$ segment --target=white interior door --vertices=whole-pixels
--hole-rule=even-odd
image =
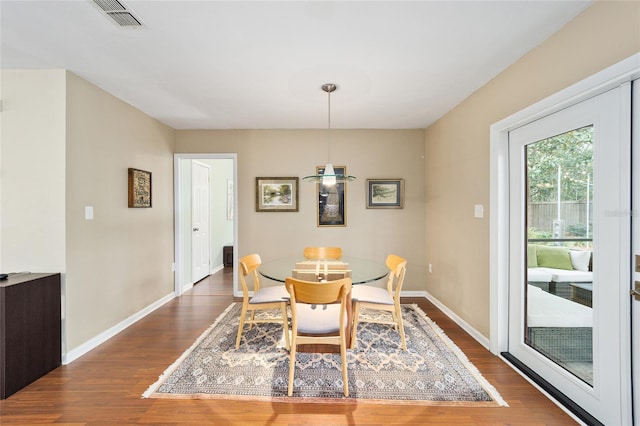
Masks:
[[[192,282],[196,283],[210,274],[210,222],[211,218],[210,213],[210,169],[208,165],[193,161],[192,166],[192,256]]]
[[[630,149],[629,132],[624,130],[630,114],[630,85],[626,84],[509,132],[510,219],[509,266],[509,352],[603,424],[630,424],[631,391],[627,383],[630,376],[629,307],[628,287],[630,264],[629,226],[630,196]],[[534,278],[541,270],[533,272],[527,255],[532,233],[531,192],[544,187],[548,183],[538,183],[541,187],[531,188],[535,171],[527,162],[537,155],[535,149],[545,143],[563,141],[584,134],[591,135],[592,160],[592,178],[585,175],[586,209],[587,222],[584,231],[593,244],[592,285],[587,285],[578,279],[562,284],[566,286],[565,294],[544,286],[545,276]],[[546,148],[547,160],[540,160],[539,167],[557,161],[557,174],[547,172],[549,189],[557,191],[557,218],[548,232],[549,246],[567,245],[561,211],[562,179],[577,178],[566,174],[556,157],[578,155],[574,148],[558,146],[557,152]],[[589,294],[591,302],[582,304],[574,293],[578,290]],[[578,344],[580,351],[573,350]],[[588,208],[593,203],[592,213]]]

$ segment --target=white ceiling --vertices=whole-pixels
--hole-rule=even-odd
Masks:
[[[591,5],[589,1],[332,1],[188,1],[120,0],[144,25],[137,29],[119,28],[90,0],[45,1],[0,1],[1,68],[67,69],[176,129],[258,129],[327,128],[327,94],[321,90],[322,83],[336,83],[339,89],[331,95],[331,128],[425,128]]]

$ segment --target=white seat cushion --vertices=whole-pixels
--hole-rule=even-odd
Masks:
[[[393,305],[394,301],[385,288],[376,287],[364,285],[360,285],[352,287],[352,300],[362,302],[375,303],[387,305]]]
[[[537,268],[552,275],[552,281],[557,282],[593,282],[593,272],[587,272],[575,270],[568,270],[552,268]]]
[[[320,305],[311,305],[299,303],[295,306],[298,320],[298,332],[301,333],[315,334],[334,333],[339,331],[339,316],[340,304]]]
[[[536,287],[529,285],[528,290],[527,304],[528,308],[527,313],[528,327],[592,327],[593,321],[593,309],[583,305],[546,292]]]
[[[527,273],[527,278],[528,282],[543,282],[547,283],[551,282],[553,277],[551,273],[543,271],[541,268],[528,268]]]
[[[271,287],[263,287],[250,299],[249,304],[259,304],[266,303],[287,301],[289,299],[289,295],[284,286],[275,286]]]

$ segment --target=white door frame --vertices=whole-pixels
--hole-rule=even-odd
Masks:
[[[509,161],[508,138],[509,131],[614,88],[640,77],[640,52],[610,67],[494,124],[490,128],[490,269],[490,351],[495,354],[508,350],[509,262]],[[621,401],[621,405],[628,408],[626,415],[631,422],[631,379],[626,387],[629,401]],[[623,365],[630,366],[631,342],[626,340],[621,349],[628,359],[624,360]],[[630,336],[630,318],[619,325],[623,335]],[[625,377],[631,377],[631,371],[627,371]],[[626,305],[630,303],[627,296]]]
[[[182,191],[182,165],[181,160],[186,159],[198,160],[215,159],[231,159],[233,162],[233,177],[234,183],[237,182],[237,153],[223,153],[219,154],[207,153],[183,153],[181,154],[174,154],[174,230],[175,234],[174,241],[174,257],[175,261],[174,274],[174,293],[176,297],[181,296],[184,290],[184,284],[183,280],[185,267],[192,267],[185,264],[184,255],[184,237],[181,225],[185,217],[182,207],[183,194]],[[238,184],[233,184],[233,203],[234,201],[233,211],[236,212],[233,222],[233,248],[234,258],[233,260],[234,268],[237,263],[238,222],[237,217],[237,202],[238,198],[237,193]],[[237,274],[233,274],[233,285],[234,293],[238,287]]]
[[[633,96],[632,141],[632,213],[632,270],[635,265],[635,255],[640,253],[640,80],[636,80],[632,89]],[[632,300],[632,324],[636,325],[632,339],[633,351],[633,369],[634,373],[633,382],[633,389],[640,393],[640,331],[637,325],[640,324],[640,301]],[[637,424],[640,424],[640,396],[634,397],[634,416]],[[631,282],[640,281],[640,272],[633,271]]]

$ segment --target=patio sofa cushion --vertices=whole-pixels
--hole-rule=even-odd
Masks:
[[[584,250],[570,250],[570,255],[573,269],[580,271],[587,272],[589,271],[591,256],[591,252]]]
[[[552,247],[540,245],[536,247],[536,251],[537,263],[539,267],[545,267],[559,269],[572,270],[574,269],[572,264],[569,249],[565,247]]]

